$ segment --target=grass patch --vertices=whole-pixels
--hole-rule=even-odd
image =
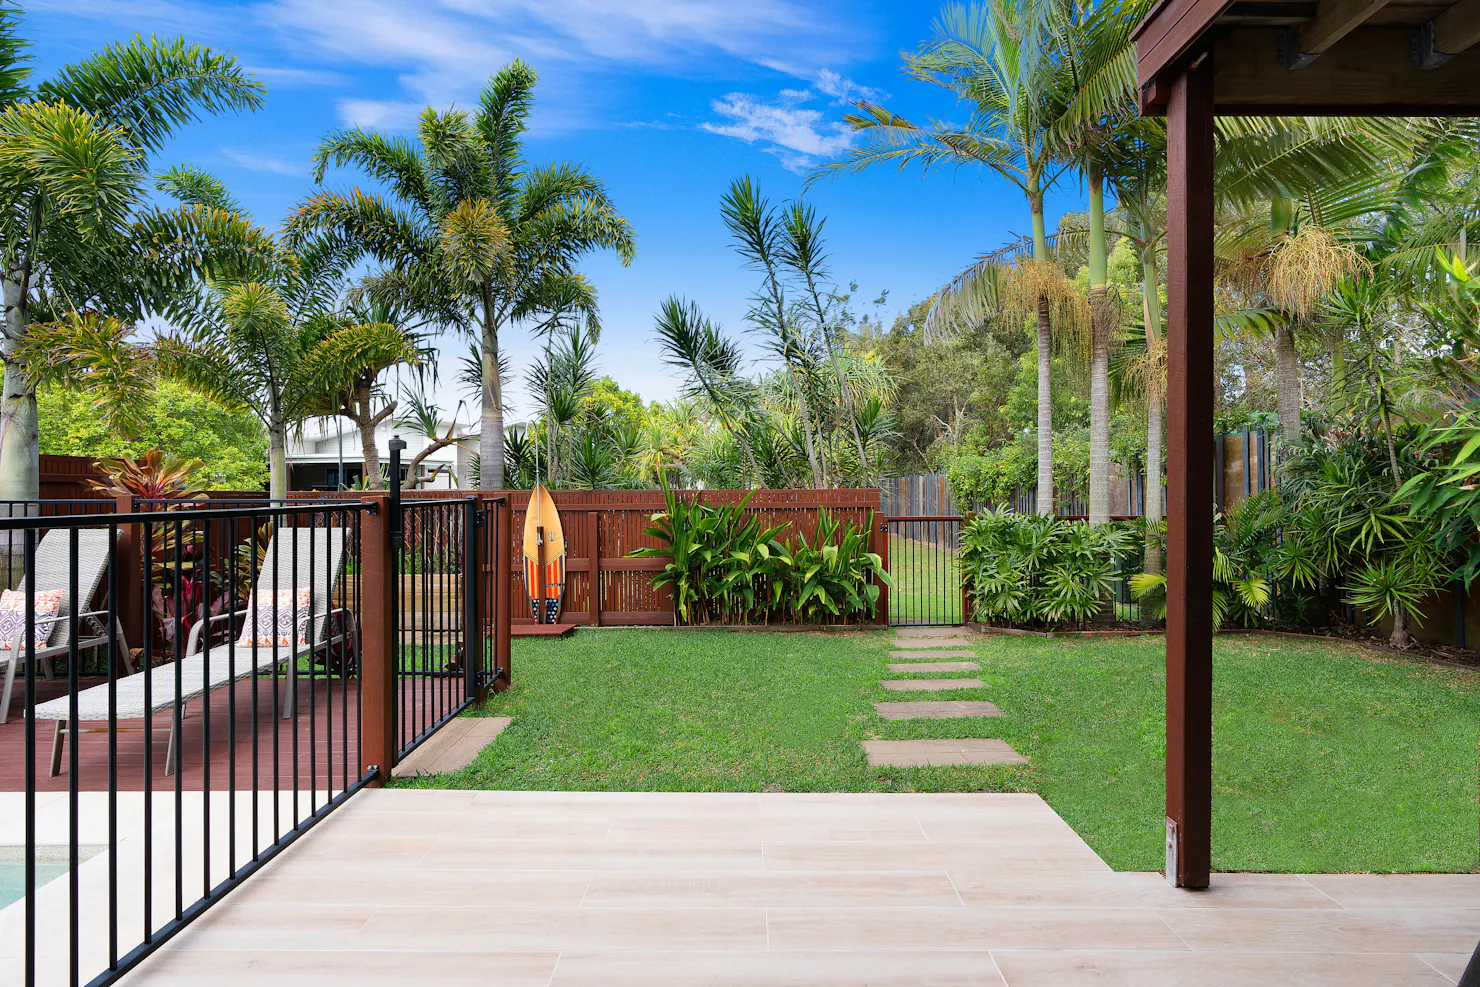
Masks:
[[[492,697],[478,713],[515,716],[512,726],[464,772],[406,784],[505,789],[755,791],[1038,791],[1115,869],[1150,870],[1163,864],[1164,650],[1160,638],[1081,639],[981,638],[975,641],[986,689],[932,694],[939,699],[991,699],[1009,715],[994,719],[898,722],[877,719],[870,701],[927,698],[879,688],[893,637],[885,632],[817,635],[635,630],[581,632],[569,640],[515,640],[516,689]],[[1480,729],[1480,672],[1380,656],[1341,643],[1232,636],[1215,642],[1215,869],[1312,872],[1477,870],[1477,742]],[[1002,737],[1033,760],[1030,766],[876,769],[865,764],[861,738]]]
[[[934,545],[927,541],[909,539],[897,534],[890,534],[890,573],[894,584],[890,592],[890,619],[893,624],[952,624],[961,622],[961,580],[959,556],[954,548]],[[949,526],[920,522],[922,536],[953,534]]]

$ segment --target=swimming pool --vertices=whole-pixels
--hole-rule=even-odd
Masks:
[[[26,869],[24,863],[8,862],[0,862],[0,908],[22,899],[26,890]],[[38,887],[67,873],[70,867],[64,863],[37,862],[36,869],[36,879]]]

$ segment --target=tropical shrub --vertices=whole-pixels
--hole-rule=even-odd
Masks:
[[[1014,513],[1005,509],[981,512],[961,527],[960,560],[974,616],[985,621],[1032,625],[1083,624],[1103,614],[1128,560],[1139,544],[1132,524],[1115,523],[1093,526],[1085,522]]]
[[[812,538],[781,539],[788,524],[764,527],[757,515],[747,513],[751,492],[734,504],[706,504],[700,495],[684,497],[664,486],[665,510],[653,515],[646,533],[663,544],[634,550],[628,557],[666,558],[665,566],[653,579],[654,587],[671,587],[676,623],[769,623],[775,621],[832,622],[873,615],[882,585],[892,585],[879,555],[867,551],[868,529],[833,520],[821,509]]]

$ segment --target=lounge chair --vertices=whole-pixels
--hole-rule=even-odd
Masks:
[[[36,592],[60,591],[61,597],[54,624],[44,645],[35,649],[34,658],[42,663],[48,678],[52,678],[51,659],[71,653],[74,628],[71,622],[69,592],[70,584],[70,530],[55,528],[46,533],[36,548],[34,580]],[[77,529],[77,581],[80,607],[90,606],[107,569],[109,557],[109,530],[98,528]],[[22,629],[12,650],[0,651],[0,662],[5,663],[5,678],[0,703],[0,724],[7,722],[17,667],[26,661],[25,637]],[[106,626],[108,610],[85,610],[77,614],[82,634],[75,643],[78,651],[105,645],[110,641]],[[121,626],[116,626],[118,648],[131,674],[133,669]],[[29,581],[23,581],[20,592],[30,592]]]
[[[242,617],[256,624],[251,605],[231,613],[219,614],[191,627],[183,659],[115,680],[116,719],[140,719],[173,707],[165,773],[173,773],[178,763],[180,727],[188,701],[217,688],[268,670],[279,664],[287,664],[287,695],[282,718],[291,717],[296,705],[296,680],[298,660],[347,642],[359,658],[358,624],[350,610],[329,606],[344,563],[344,529],[306,528],[280,528],[270,543],[257,578],[253,600],[260,596],[270,601],[273,593],[311,588],[309,643],[299,644],[296,633],[289,636],[292,644],[253,645],[236,640],[241,630],[233,622]],[[105,732],[107,728],[69,729],[70,706],[67,696],[37,706],[36,718],[56,720],[50,775],[58,775],[67,733]],[[108,685],[104,683],[78,693],[78,722],[105,720],[109,717]],[[229,640],[210,642],[206,626],[227,623],[232,632]],[[272,612],[272,602],[262,603],[263,614]],[[149,687],[148,710],[145,703],[146,679]],[[181,691],[175,692],[178,671]],[[276,569],[281,550],[282,569]],[[293,544],[296,540],[296,568]]]

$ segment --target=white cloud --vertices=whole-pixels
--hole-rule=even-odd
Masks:
[[[343,74],[327,70],[317,69],[249,65],[245,66],[247,72],[271,85],[287,87],[334,86],[345,84],[348,80]]]
[[[360,99],[347,99],[338,103],[338,112],[341,120],[347,125],[379,130],[409,130],[414,128],[425,105],[419,102]]]
[[[301,177],[308,175],[309,166],[307,161],[292,161],[275,155],[256,152],[242,151],[227,147],[223,147],[220,152],[227,158],[238,165],[251,171],[290,175]]]
[[[824,112],[803,106],[815,97],[809,91],[783,90],[775,101],[765,102],[747,93],[732,93],[712,103],[712,109],[727,122],[708,122],[701,124],[702,129],[762,146],[764,151],[777,155],[784,167],[794,171],[805,171],[819,158],[830,158],[847,149],[853,142],[852,130],[839,121],[824,121]]]
[[[817,74],[816,87],[822,94],[832,97],[835,106],[860,100],[876,101],[888,97],[881,90],[859,84],[829,69],[821,69]]]

